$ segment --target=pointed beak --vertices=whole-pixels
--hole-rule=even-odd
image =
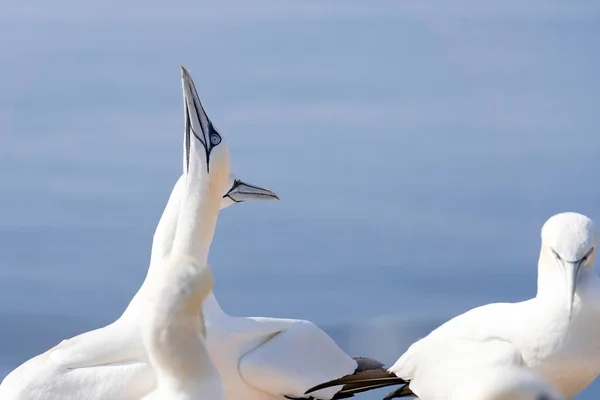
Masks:
[[[277,194],[270,190],[249,184],[246,183],[236,178],[231,188],[224,196],[229,198],[236,203],[247,201],[258,200],[279,200]]]
[[[182,65],[181,69],[182,77],[182,84],[184,100],[185,120],[184,157],[184,170],[187,172],[193,145],[196,139],[201,143],[205,150],[208,159],[211,147],[209,138],[214,128],[202,106],[193,81],[188,71]]]
[[[581,263],[580,261],[572,262],[562,260],[562,264],[565,276],[565,280],[567,293],[568,309],[568,315],[569,319],[571,318],[577,282],[579,271],[580,271]]]

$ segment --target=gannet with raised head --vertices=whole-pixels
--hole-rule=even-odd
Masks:
[[[379,377],[379,386],[390,386],[401,380],[386,371],[381,363],[368,359],[354,359],[345,354],[328,335],[309,321],[286,319],[234,317],[223,312],[212,292],[204,303],[204,313],[207,329],[207,348],[221,376],[226,396],[230,400],[261,400],[291,398],[306,398],[304,392],[309,388],[321,382],[348,375],[355,377]],[[184,72],[183,79],[186,113],[186,120],[192,121],[190,126],[200,126],[209,131],[214,129],[200,102],[195,86],[190,75]],[[333,399],[349,397],[358,392],[352,384],[328,389],[312,395],[318,399]]]
[[[427,392],[438,383],[426,371],[442,363],[451,363],[469,358],[471,363],[482,366],[491,365],[523,365],[531,368],[567,398],[572,398],[590,384],[600,373],[600,281],[594,270],[594,259],[598,242],[597,231],[591,219],[578,213],[569,212],[554,215],[542,227],[542,243],[538,266],[538,289],[536,298],[518,303],[497,303],[478,307],[450,320],[410,347],[388,371],[410,383],[392,393],[389,398],[417,395],[427,400]],[[341,378],[315,388],[322,388],[347,382]]]
[[[209,249],[214,235],[221,198],[229,173],[229,152],[224,138],[214,129],[204,129],[197,119],[187,120],[184,151],[185,193],[179,212],[177,225],[171,253],[160,261],[158,266],[150,271],[147,299],[143,307],[141,327],[143,342],[156,376],[157,385],[155,390],[142,399],[147,400],[220,400],[225,398],[219,374],[212,363],[204,342],[205,330],[202,305],[212,288],[212,275],[207,265]],[[184,92],[192,89],[184,85]],[[182,68],[184,76],[188,73]]]
[[[401,380],[386,371],[381,363],[365,358],[354,359],[346,355],[328,335],[309,321],[284,319],[232,317],[224,313],[211,292],[203,307],[207,330],[206,346],[222,378],[227,398],[252,400],[294,398],[311,398],[303,395],[307,389],[321,382],[349,375],[355,378],[378,377],[377,387],[392,385]],[[54,349],[38,357],[67,359],[80,367],[66,373],[65,363],[61,363],[61,373],[56,375],[54,367],[48,377],[40,377],[27,374],[27,379],[35,384],[18,385],[19,377],[12,376],[10,387],[26,387],[28,394],[30,388],[35,388],[37,393],[50,393],[49,389],[58,393],[57,397],[12,397],[16,399],[31,399],[72,400],[81,398],[83,392],[86,399],[97,400],[109,398],[137,399],[155,387],[155,377],[148,365],[146,355],[139,335],[122,333],[124,328],[114,328],[118,334],[106,353],[99,344],[107,337],[100,335],[86,339],[85,352],[70,352],[68,346],[61,342],[62,352]],[[178,223],[178,205],[181,200],[181,182],[175,187],[154,238],[149,276],[121,319],[129,321],[124,327],[130,331],[139,325],[139,310],[154,267],[159,264],[153,262],[171,253],[171,247]],[[192,126],[198,132],[210,132],[216,129],[202,107],[191,77],[184,71],[183,76],[186,134],[190,137]],[[313,395],[318,399],[346,398],[365,389],[348,385],[327,389]],[[57,357],[56,353],[67,353],[69,357]],[[95,357],[89,357],[89,353],[95,353]],[[91,360],[93,367],[87,367]]]
[[[48,351],[29,360],[10,373],[0,384],[0,400],[72,400],[85,398],[91,400],[97,400],[110,398],[137,399],[154,386],[154,376],[147,364],[146,354],[141,341],[139,326],[140,322],[141,308],[145,301],[146,289],[151,280],[147,278],[121,317],[108,326],[85,333],[64,341]],[[153,270],[159,261],[170,254],[178,222],[179,212],[185,190],[185,173],[178,180],[173,189],[153,237],[151,258],[149,271]],[[220,202],[221,209],[245,201],[278,199],[277,195],[270,190],[246,183],[230,174]]]

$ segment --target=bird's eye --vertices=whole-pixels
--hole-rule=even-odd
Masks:
[[[211,133],[210,138],[211,144],[214,146],[218,145],[221,141],[221,138],[219,134],[215,133]]]

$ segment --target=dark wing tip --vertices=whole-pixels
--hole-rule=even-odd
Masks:
[[[395,398],[410,397],[414,397],[415,395],[412,391],[408,386],[408,382],[407,384],[389,393],[383,400],[390,400]]]
[[[367,358],[354,358],[359,363],[354,373],[343,377],[320,384],[306,391],[306,395],[319,390],[334,386],[342,386],[342,389],[332,399],[341,399],[354,396],[354,394],[374,389],[396,385],[402,385],[406,386],[408,382],[387,371],[379,361]]]
[[[357,367],[356,372],[366,371],[367,370],[384,369],[385,365],[379,361],[371,358],[363,357],[353,357],[354,360],[358,363]]]

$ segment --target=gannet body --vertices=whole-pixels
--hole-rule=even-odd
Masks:
[[[600,373],[600,295],[600,281],[594,270],[594,260],[598,238],[595,226],[588,217],[575,213],[562,213],[551,217],[542,227],[542,245],[538,266],[538,293],[534,299],[517,303],[497,303],[478,307],[452,319],[412,345],[388,371],[410,383],[390,394],[389,398],[417,395],[427,400],[435,390],[436,382],[430,379],[428,370],[437,368],[440,363],[447,364],[460,361],[464,365],[487,366],[491,365],[514,366],[522,365],[531,368],[554,387],[566,398],[572,398],[591,383]],[[343,383],[343,380],[335,380],[317,388]]]
[[[221,375],[227,399],[243,398],[249,400],[260,400],[290,398],[307,398],[304,392],[317,384],[336,378],[353,374],[364,369],[376,370],[388,377],[381,364],[368,359],[354,359],[345,354],[339,347],[325,332],[309,321],[289,319],[250,317],[236,317],[228,315],[221,310],[215,297],[212,295],[206,300],[204,308],[207,327],[207,345],[212,358]],[[315,398],[322,399],[342,398],[336,396],[343,386],[338,386],[314,394]]]

